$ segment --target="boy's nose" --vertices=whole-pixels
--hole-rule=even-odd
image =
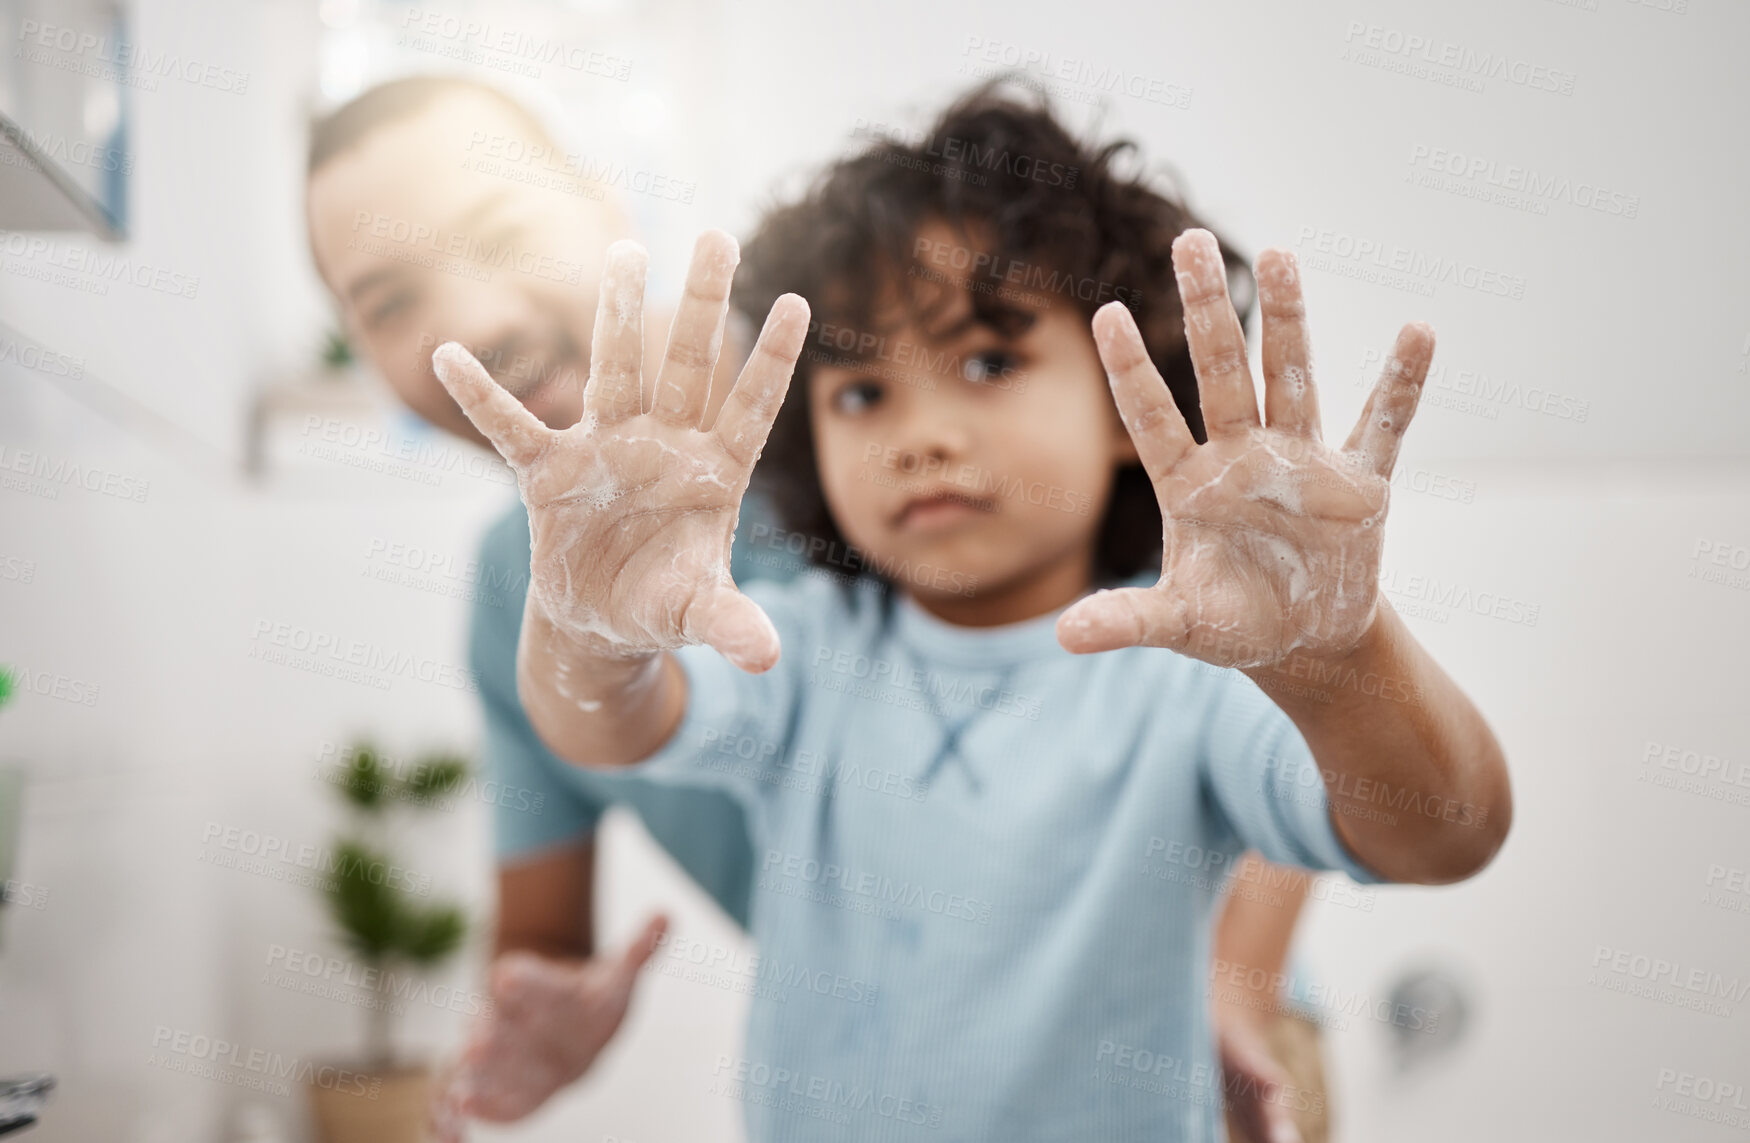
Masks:
[[[924,413],[915,418],[895,446],[906,463],[913,463],[928,460],[943,462],[965,458],[972,446],[972,429],[959,418],[935,413]]]

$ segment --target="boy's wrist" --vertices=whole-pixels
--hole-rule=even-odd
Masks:
[[[631,651],[592,632],[570,629],[553,621],[531,596],[526,603],[521,647],[518,659],[523,682],[549,682],[561,697],[577,701],[597,701],[645,684],[657,673],[653,668],[660,663],[661,651]],[[531,670],[531,650],[547,669]],[[558,678],[544,678],[550,673]]]

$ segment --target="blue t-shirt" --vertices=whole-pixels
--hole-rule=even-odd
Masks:
[[[546,848],[591,836],[606,805],[616,801],[631,805],[652,835],[711,897],[745,929],[753,864],[744,813],[738,800],[718,790],[612,779],[567,763],[546,749],[524,713],[517,694],[516,660],[530,567],[530,532],[526,510],[519,500],[488,530],[480,545],[470,633],[470,664],[477,678],[485,715],[485,768],[494,790],[494,845],[500,863],[514,862]],[[758,577],[779,580],[794,574],[801,565],[760,496],[746,497],[732,552],[731,572],[739,584]]]
[[[1219,1140],[1220,1081],[1206,1005],[1212,912],[1227,873],[1249,847],[1275,862],[1375,879],[1338,841],[1314,758],[1292,722],[1244,675],[1150,647],[1073,657],[1055,641],[1055,614],[994,628],[959,628],[868,582],[848,586],[815,570],[790,582],[746,585],[780,632],[782,659],[766,675],[745,675],[707,646],[679,650],[690,693],[683,721],[669,741],[636,766],[596,771],[610,780],[726,790],[746,809],[757,871],[750,926],[760,952],[745,1052],[683,1082],[743,1102],[751,1140]]]

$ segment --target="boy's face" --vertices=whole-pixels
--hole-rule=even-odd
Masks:
[[[969,296],[955,287],[929,330],[883,325],[885,339],[859,367],[822,361],[813,371],[807,399],[825,499],[843,535],[909,594],[952,610],[952,596],[967,594],[964,584],[934,570],[976,578],[975,594],[997,593],[1078,566],[1088,571],[1117,466],[1137,459],[1117,412],[1087,322],[1067,297],[1038,306],[1032,326],[1012,340],[973,320]],[[861,333],[821,324],[809,347],[834,358]],[[964,244],[944,224],[921,227],[918,241]]]
[[[384,123],[315,172],[308,190],[308,218],[318,268],[338,301],[351,342],[375,365],[401,399],[432,424],[473,441],[484,442],[435,378],[430,361],[433,350],[448,339],[464,343],[543,423],[565,428],[579,417],[603,253],[621,231],[615,213],[590,197],[530,186],[514,175],[552,174],[542,162],[524,162],[530,146],[547,146],[511,111],[490,98],[464,91],[441,97],[406,119]]]

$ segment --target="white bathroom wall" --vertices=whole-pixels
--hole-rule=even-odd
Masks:
[[[1304,260],[1329,431],[1346,431],[1392,329],[1413,317],[1436,324],[1440,369],[1406,444],[1387,551],[1392,601],[1488,714],[1509,751],[1518,801],[1513,837],[1490,871],[1455,889],[1381,889],[1371,911],[1316,904],[1303,931],[1303,972],[1345,996],[1380,998],[1405,971],[1433,964],[1466,982],[1470,1029],[1449,1052],[1400,1072],[1384,1023],[1353,1014],[1329,1035],[1341,1139],[1733,1139],[1734,1128],[1666,1105],[1684,1075],[1750,1084],[1747,1001],[1632,996],[1637,978],[1608,970],[1618,950],[1743,984],[1750,914],[1719,868],[1745,876],[1745,787],[1683,774],[1685,751],[1749,767],[1741,648],[1750,632],[1750,458],[1745,451],[1750,343],[1743,52],[1750,10],[1723,2],[1402,4],[806,5],[757,1],[662,5],[649,18],[686,31],[644,39],[616,113],[651,126],[650,153],[699,185],[693,206],[634,201],[657,265],[676,264],[699,226],[746,231],[769,194],[846,145],[859,121],[915,129],[986,60],[1045,55],[1048,68],[1119,69],[1186,106],[1098,93],[1088,82],[1059,89],[1072,120],[1134,135],[1243,249],[1292,245]],[[384,476],[298,455],[295,423],[265,483],[240,477],[243,411],[251,388],[308,362],[327,320],[301,244],[298,186],[305,110],[316,103],[322,7],[293,1],[137,0],[138,37],[251,75],[244,94],[173,82],[135,92],[135,258],[201,280],[194,299],[117,285],[105,296],[41,279],[0,249],[0,329],[63,353],[177,429],[121,428],[52,378],[0,364],[0,447],[103,468],[123,494],[0,486],[0,658],[50,681],[0,712],[0,762],[22,762],[31,780],[17,880],[38,892],[0,917],[0,1075],[49,1069],[62,1081],[39,1140],[240,1140],[251,1105],[295,1133],[305,1122],[300,1094],[259,1093],[171,1069],[156,1042],[168,1028],[296,1058],[328,1059],[356,1045],[362,1015],[349,1004],[264,983],[274,947],[334,950],[307,888],[224,865],[228,836],[322,846],[336,819],[314,772],[322,747],[366,730],[396,751],[476,740],[478,717],[466,692],[399,677],[385,690],[261,661],[262,623],[299,625],[448,665],[463,663],[465,610],[455,599],[366,577],[373,543],[398,541],[464,557],[507,491],[492,480]],[[739,1137],[738,1106],[704,1094],[698,1079],[738,1043],[742,997],[652,972],[623,1035],[592,1076],[528,1124],[479,1138],[661,1140]],[[679,936],[744,953],[735,931],[625,819],[610,827],[601,932],[614,945],[657,905],[672,910]],[[410,864],[481,909],[489,898],[485,806],[467,802],[411,844]],[[1571,95],[1492,78],[1479,90],[1386,70],[1384,45],[1413,37],[1572,78]],[[1485,178],[1419,185],[1436,150],[1566,181],[1566,196],[1491,203]],[[1363,280],[1370,263],[1337,251],[1362,243],[1510,283],[1520,298],[1444,281],[1427,290]],[[461,1035],[461,1018],[428,1005],[408,1013],[406,1042],[441,1048]],[[1604,188],[1617,215],[1571,202],[1579,185]],[[626,16],[622,5],[571,5],[578,23]],[[477,956],[446,978],[472,988]]]

